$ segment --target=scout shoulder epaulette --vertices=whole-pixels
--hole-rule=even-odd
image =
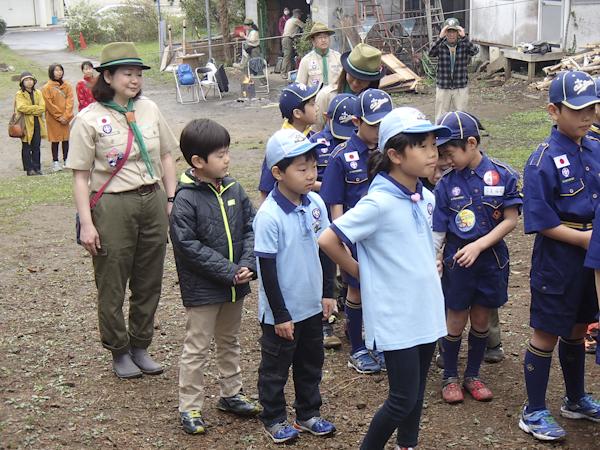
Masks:
[[[347,142],[343,142],[336,147],[335,148],[331,155],[331,157],[332,159],[336,157],[340,151],[341,151],[347,147]]]
[[[492,163],[498,166],[503,168],[513,175],[517,174],[510,166],[494,158],[489,158]]]
[[[531,166],[539,166],[539,164],[542,158],[545,151],[549,146],[549,144],[545,142],[541,144],[540,144],[536,150],[534,151],[530,157],[529,164]]]

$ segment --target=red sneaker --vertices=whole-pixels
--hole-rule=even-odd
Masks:
[[[464,399],[462,391],[457,377],[451,377],[443,381],[442,386],[442,396],[443,400],[447,403],[452,404],[463,402]]]
[[[464,382],[464,386],[469,392],[475,400],[482,401],[488,401],[492,400],[493,396],[491,392],[487,386],[483,382],[479,377],[465,377]]]

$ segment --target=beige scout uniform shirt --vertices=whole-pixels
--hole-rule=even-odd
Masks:
[[[292,17],[286,22],[284,30],[282,37],[292,37],[299,33],[306,24],[296,17]]]
[[[332,100],[338,95],[337,90],[337,83],[335,84],[331,84],[322,88],[318,93],[316,97],[315,102],[319,109],[317,122],[313,125],[312,130],[317,133],[323,130],[327,122],[327,119],[324,114],[326,113]]]
[[[96,102],[80,112],[71,123],[71,131],[70,148],[67,160],[67,168],[79,170],[91,170],[90,179],[90,190],[95,193],[107,182],[114,171],[119,160],[123,158],[126,152],[129,129],[125,115]],[[111,193],[130,191],[144,185],[151,185],[162,179],[164,172],[160,159],[161,155],[174,151],[179,147],[178,141],[167,124],[157,105],[146,97],[141,97],[133,102],[136,121],[143,136],[154,171],[154,179],[150,176],[135,139],[133,141],[130,153],[123,167],[107,186],[104,192]]]
[[[324,83],[323,74],[323,58],[313,50],[305,55],[301,60],[296,81],[305,84],[310,87],[320,83]],[[341,59],[340,61],[341,56],[339,52],[330,49],[326,57],[328,72],[328,81],[327,85],[336,83],[342,70]]]

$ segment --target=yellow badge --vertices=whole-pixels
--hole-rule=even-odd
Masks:
[[[462,232],[468,232],[474,227],[475,223],[475,214],[470,210],[466,209],[459,212],[455,217],[455,222],[458,228]]]

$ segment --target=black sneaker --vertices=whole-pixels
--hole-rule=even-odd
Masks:
[[[226,398],[224,397],[220,398],[217,404],[217,408],[223,411],[230,412],[241,415],[252,416],[258,414],[260,410],[258,406],[253,403],[240,391],[235,396]]]
[[[504,352],[501,343],[496,346],[490,348],[486,348],[484,355],[484,361],[488,363],[498,363],[504,360]]]
[[[189,434],[204,434],[206,429],[206,425],[201,416],[201,412],[197,410],[193,410],[185,413],[180,413],[180,420],[182,424],[184,431]]]

